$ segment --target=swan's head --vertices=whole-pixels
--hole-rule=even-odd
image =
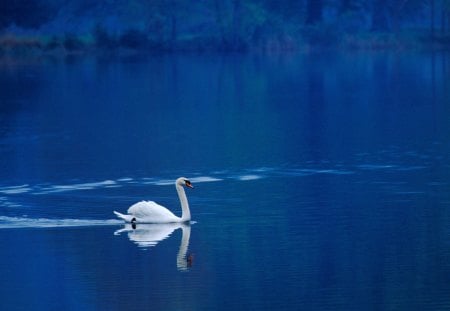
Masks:
[[[188,179],[184,177],[181,177],[176,180],[176,185],[185,186],[190,188],[194,188],[193,187],[192,183]]]

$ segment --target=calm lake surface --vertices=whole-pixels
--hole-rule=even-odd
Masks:
[[[0,310],[439,310],[450,309],[450,117],[450,53],[318,53],[275,56],[212,55],[156,56],[120,58],[69,58],[65,60],[45,59],[26,61],[3,60],[0,64]],[[141,200],[154,200],[180,215],[180,208],[173,182],[179,176],[189,177],[196,188],[187,190],[193,221],[192,225],[139,225],[134,229],[113,218],[113,210],[125,212],[130,205]]]

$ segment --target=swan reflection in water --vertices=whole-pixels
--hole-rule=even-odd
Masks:
[[[142,248],[154,247],[161,241],[169,237],[177,229],[181,228],[182,232],[182,236],[177,258],[177,268],[181,271],[188,271],[193,262],[193,254],[187,254],[191,230],[191,224],[187,223],[178,223],[156,224],[133,224],[125,224],[124,227],[114,232],[114,235],[119,235],[123,233],[128,233],[128,238]]]

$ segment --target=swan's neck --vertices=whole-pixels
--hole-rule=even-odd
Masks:
[[[181,205],[182,211],[182,215],[181,220],[184,221],[189,221],[191,218],[189,206],[187,198],[183,186],[179,185],[176,185],[176,189],[178,194]]]

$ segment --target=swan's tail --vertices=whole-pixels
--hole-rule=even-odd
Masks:
[[[114,211],[114,214],[118,217],[126,222],[130,223],[133,222],[134,216],[130,215],[125,215],[120,213],[116,211]]]

